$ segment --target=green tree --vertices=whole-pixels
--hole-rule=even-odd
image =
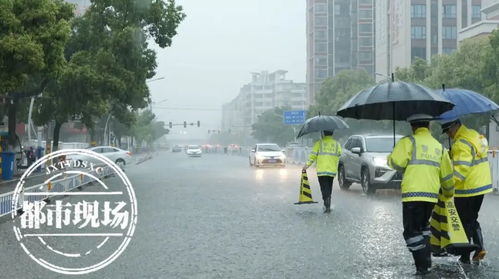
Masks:
[[[55,120],[54,137],[54,150],[57,150],[60,128],[73,114],[79,114],[87,127],[92,128],[94,122],[104,114],[110,113],[122,123],[127,123],[129,119],[126,111],[132,111],[146,106],[150,99],[146,80],[155,75],[156,55],[147,42],[153,41],[162,48],[170,46],[178,26],[185,16],[181,7],[176,5],[174,0],[163,1],[149,0],[95,0],[83,17],[74,20],[71,37],[66,49],[68,65],[63,73],[46,92],[47,97],[45,102],[41,101],[38,116],[40,122]]]
[[[282,146],[289,142],[293,140],[295,136],[294,131],[292,126],[283,123],[283,112],[291,109],[287,107],[277,107],[265,111],[260,115],[258,117],[256,123],[252,125],[252,136],[260,141],[273,142],[278,144]]]
[[[340,72],[335,76],[326,80],[322,85],[319,92],[316,97],[315,100],[316,105],[312,106],[309,111],[309,116],[314,116],[319,114],[319,112],[324,115],[335,115],[337,110],[351,97],[360,91],[374,85],[375,83],[372,77],[364,70],[345,70]]]
[[[17,104],[20,99],[40,94],[44,89],[49,79],[57,75],[65,64],[63,53],[65,44],[70,34],[69,21],[73,16],[73,6],[61,0],[40,0],[36,1],[24,0],[1,0],[0,5],[0,94],[7,97],[9,101],[9,141],[11,145],[15,145],[15,131]]]

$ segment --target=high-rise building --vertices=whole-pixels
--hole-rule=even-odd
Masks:
[[[376,68],[377,78],[381,79],[383,75],[388,76],[398,67],[409,67],[417,56],[430,62],[432,56],[439,54],[445,54],[452,53],[457,47],[458,32],[482,19],[481,6],[483,0],[376,0]]]
[[[375,46],[374,42],[375,0],[307,0],[307,28],[307,94],[312,104],[316,94],[320,89],[321,84],[328,78],[335,76],[339,71],[350,69],[363,69],[374,76],[375,58],[374,54]]]
[[[458,43],[466,39],[479,37],[482,36],[487,36],[494,30],[499,29],[499,0],[482,0],[482,20],[475,23],[461,30],[458,34]]]
[[[291,80],[286,80],[285,76],[287,72],[283,70],[279,70],[271,73],[264,71],[257,73],[252,73],[252,80],[241,88],[238,96],[228,103],[222,106],[222,129],[225,131],[239,132],[250,131],[251,125],[255,123],[260,115],[265,111],[277,107],[288,107],[293,110],[305,110],[308,106],[305,87],[305,83],[296,83]]]

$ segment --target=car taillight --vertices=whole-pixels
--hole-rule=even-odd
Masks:
[[[131,152],[127,152],[127,155],[132,156],[132,153]]]

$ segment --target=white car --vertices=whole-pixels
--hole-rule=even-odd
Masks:
[[[198,145],[188,145],[186,149],[186,154],[191,157],[201,157],[202,153],[201,147]]]
[[[260,167],[261,166],[279,166],[284,167],[286,164],[286,157],[283,151],[277,144],[273,143],[261,143],[255,145],[251,150],[249,157],[249,162],[250,166]]]
[[[116,147],[108,146],[99,146],[95,147],[91,147],[87,149],[100,154],[106,157],[118,165],[122,167],[132,162],[132,153],[129,151],[121,149]],[[96,160],[84,155],[79,155],[75,156],[71,156],[69,159],[95,162]]]

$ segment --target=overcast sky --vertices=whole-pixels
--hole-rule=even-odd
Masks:
[[[178,29],[178,35],[174,37],[172,47],[164,49],[156,48],[158,65],[156,78],[165,76],[163,80],[149,82],[153,101],[153,110],[159,119],[167,123],[171,121],[177,123],[201,121],[202,128],[187,128],[188,135],[181,136],[175,135],[184,127],[174,127],[170,138],[202,138],[208,136],[207,129],[220,129],[221,113],[221,106],[236,97],[241,86],[249,82],[251,78],[250,73],[264,70],[273,71],[279,69],[288,70],[287,78],[299,82],[304,82],[306,69],[305,0],[177,0],[177,4],[182,5],[187,16]],[[188,107],[202,110],[186,110]]]

